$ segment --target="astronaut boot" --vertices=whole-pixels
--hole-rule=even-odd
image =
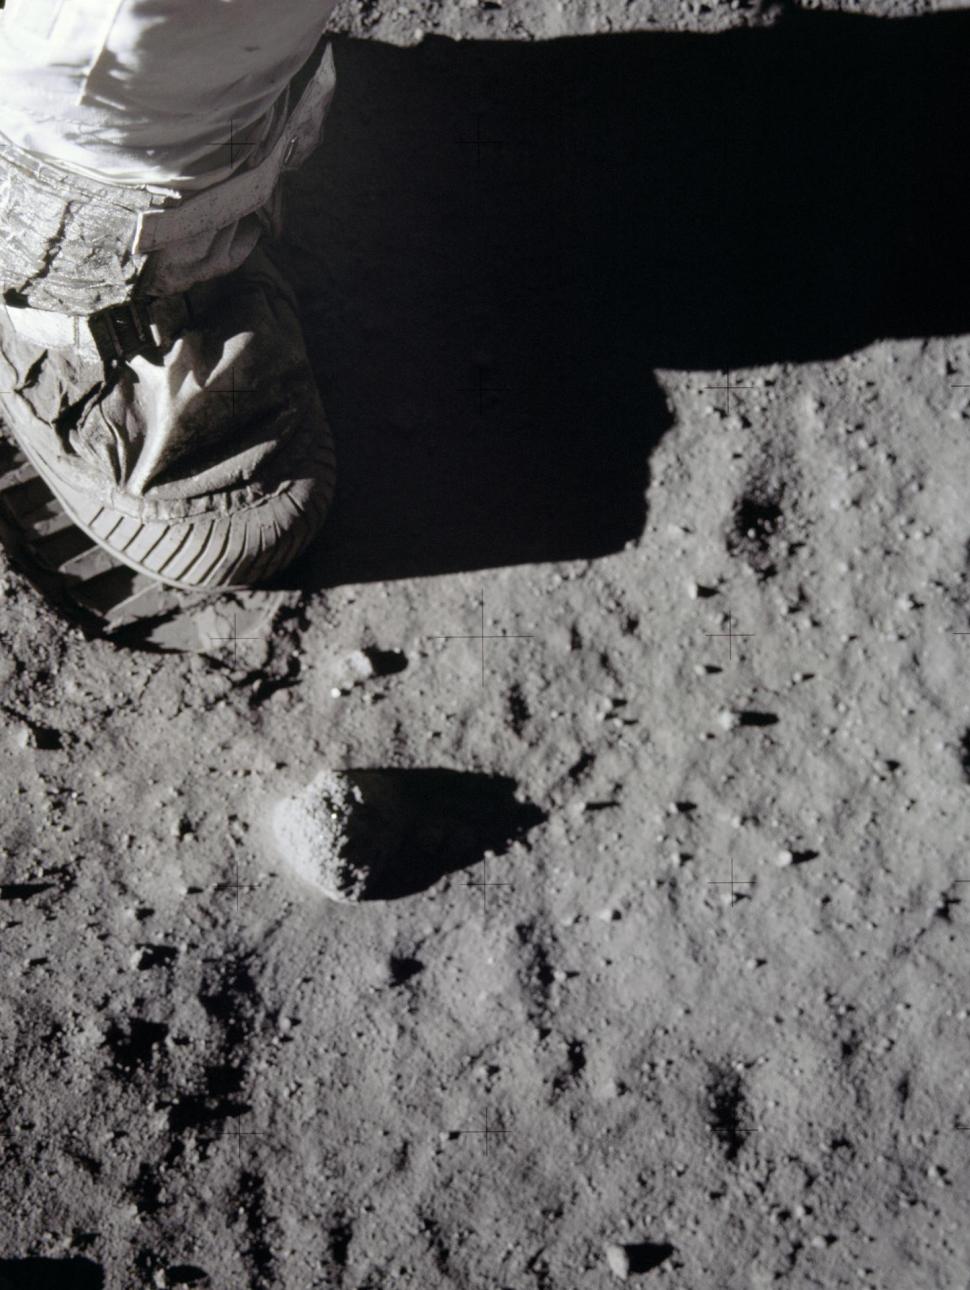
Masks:
[[[333,444],[306,355],[292,292],[259,247],[238,270],[173,298],[114,308],[89,320],[89,333],[116,336],[123,350],[127,334],[143,338],[139,353],[107,364],[80,326],[74,344],[46,347],[21,335],[10,323],[11,307],[0,320],[0,418],[75,524],[118,560],[161,581],[189,589],[250,585],[275,574],[307,545],[324,518],[334,486]]]
[[[280,172],[314,147],[333,80],[327,61],[260,159],[224,184],[183,201],[151,190],[111,190],[78,175],[69,176],[0,142],[0,214],[5,232],[0,251],[0,419],[76,525],[119,561],[164,583],[188,589],[243,587],[273,576],[307,545],[325,516],[335,480],[332,440],[306,353],[294,295],[257,240],[279,220],[272,205]]]

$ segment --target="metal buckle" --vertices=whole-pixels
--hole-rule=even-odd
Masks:
[[[123,362],[155,346],[158,341],[153,330],[151,308],[148,303],[136,299],[123,304],[104,308],[88,318],[88,325],[93,339],[100,355],[105,363]]]

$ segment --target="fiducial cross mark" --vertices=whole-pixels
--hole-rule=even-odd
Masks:
[[[451,1133],[462,1135],[478,1135],[483,1137],[485,1154],[489,1154],[491,1138],[499,1138],[509,1131],[489,1125],[488,1112],[487,1106],[484,1112],[484,1128],[467,1128],[450,1130]]]
[[[485,681],[485,640],[530,640],[535,638],[530,634],[498,633],[485,633],[485,608],[483,591],[480,598],[480,607],[481,629],[478,633],[450,634],[434,634],[428,639],[457,640],[474,640],[479,642],[480,648],[481,683],[484,688]]]
[[[253,394],[257,392],[256,387],[238,387],[235,382],[235,371],[230,368],[229,377],[230,383],[229,388],[214,386],[207,386],[204,391],[204,395],[214,395],[226,397],[230,400],[232,415],[236,416],[236,396],[243,394]]]
[[[490,881],[488,877],[488,861],[486,856],[483,860],[483,875],[481,880],[469,879],[467,886],[480,889],[482,898],[483,920],[487,922],[488,910],[488,894],[490,890],[501,887],[511,886],[509,882],[499,881]]]
[[[483,415],[485,411],[485,396],[506,392],[506,387],[498,386],[487,383],[484,373],[479,369],[475,385],[470,388],[470,392],[477,396],[477,408],[479,415]]]
[[[734,641],[750,637],[755,633],[744,633],[736,631],[733,627],[733,621],[731,613],[729,611],[726,616],[727,618],[727,632],[705,632],[704,635],[712,638],[723,637],[728,640],[729,656],[729,660],[733,658],[733,645]]]
[[[244,1130],[235,1125],[220,1131],[214,1131],[200,1136],[207,1137],[236,1139],[237,1157],[240,1164],[242,1163],[242,1142],[244,1138],[254,1138],[271,1136],[267,1131],[258,1131]]]
[[[230,166],[234,166],[236,161],[235,152],[238,149],[251,148],[258,146],[261,141],[249,141],[237,139],[235,135],[235,128],[234,121],[230,119],[230,124],[229,139],[219,146],[229,148],[230,160]]]
[[[728,886],[730,890],[730,903],[732,907],[738,900],[749,897],[750,893],[742,893],[738,895],[735,890],[736,887],[753,885],[754,880],[740,880],[735,878],[734,873],[734,863],[732,858],[730,862],[730,876],[728,880],[716,880],[706,883],[710,887]]]
[[[255,890],[255,884],[244,884],[239,881],[239,866],[238,861],[234,861],[234,879],[231,881],[226,881],[216,884],[215,891],[232,890],[234,894],[237,919],[240,913],[239,904],[239,894],[241,890]]]
[[[233,647],[233,662],[234,666],[238,666],[238,646],[239,642],[244,642],[262,640],[263,638],[259,636],[239,636],[237,628],[237,617],[234,613],[233,618],[233,631],[232,635],[224,637],[210,635],[208,639],[214,642],[223,644],[231,642]]]
[[[725,382],[701,386],[702,390],[722,391],[726,393],[727,414],[732,411],[731,398],[738,398],[741,391],[754,390],[758,388],[756,384],[733,381],[730,369],[725,372]]]
[[[456,140],[459,144],[472,147],[475,151],[475,163],[476,169],[480,168],[482,163],[482,148],[498,148],[506,145],[506,140],[483,138],[481,121],[484,113],[478,113],[476,117],[475,137],[471,139],[463,139]]]

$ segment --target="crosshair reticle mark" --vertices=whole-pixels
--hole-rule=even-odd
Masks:
[[[732,381],[731,370],[726,370],[725,375],[725,382],[701,386],[701,390],[718,390],[726,392],[727,413],[731,413],[732,409],[731,399],[739,397],[741,391],[754,390],[759,387],[755,384]]]
[[[726,614],[728,631],[724,632],[705,632],[704,635],[712,638],[723,637],[727,638],[729,649],[729,660],[733,658],[733,641],[750,637],[755,633],[744,633],[734,630],[732,625],[733,621],[731,613]]]
[[[230,119],[230,129],[228,141],[224,141],[220,146],[228,148],[230,156],[230,166],[234,166],[236,161],[235,154],[235,149],[252,148],[258,146],[261,141],[248,141],[236,138],[234,121]]]
[[[732,858],[730,862],[730,878],[727,880],[714,880],[707,883],[707,887],[713,887],[726,886],[730,888],[731,899],[730,902],[732,907],[738,900],[749,897],[750,893],[742,893],[738,895],[735,890],[735,887],[753,885],[754,880],[739,880],[734,877],[734,863]]]
[[[488,861],[486,856],[483,860],[483,875],[481,880],[469,879],[466,885],[472,888],[480,888],[482,898],[483,920],[487,922],[488,910],[488,894],[490,890],[495,888],[511,886],[510,882],[498,881],[490,881],[488,877]]]
[[[240,882],[239,877],[239,866],[238,861],[234,861],[234,877],[232,881],[224,881],[216,884],[214,890],[218,891],[231,890],[234,892],[236,914],[238,919],[240,913],[239,902],[239,894],[241,890],[246,890],[250,891],[255,889],[255,885],[250,883],[246,884]]]
[[[231,1126],[219,1131],[208,1131],[199,1135],[204,1138],[234,1138],[236,1142],[238,1163],[242,1164],[242,1142],[244,1138],[255,1138],[272,1136],[266,1131],[244,1130],[237,1126]]]
[[[480,369],[476,372],[476,383],[471,387],[466,387],[477,396],[477,408],[479,415],[484,415],[485,409],[485,396],[492,394],[506,393],[506,387],[498,386],[487,383],[484,372]]]
[[[484,591],[480,598],[481,631],[477,633],[454,634],[434,634],[428,639],[459,640],[475,640],[480,642],[481,668],[481,683],[484,688],[485,682],[485,640],[510,640],[535,639],[531,634],[496,633],[490,634],[485,632],[485,614]]]
[[[218,643],[225,643],[232,642],[233,648],[233,660],[234,666],[238,666],[238,643],[245,642],[262,640],[262,636],[239,636],[237,626],[237,615],[233,614],[233,631],[232,635],[226,637],[212,636],[207,637],[212,641]]]
[[[448,1132],[460,1135],[479,1135],[483,1138],[485,1154],[489,1154],[490,1146],[490,1139],[499,1138],[507,1134],[507,1130],[490,1125],[488,1115],[488,1108],[486,1107],[484,1113],[484,1128],[471,1128],[453,1129]]]
[[[735,1137],[746,1137],[758,1132],[755,1127],[746,1127],[732,1124],[731,1126],[722,1126],[718,1125],[710,1126],[710,1132],[720,1139],[729,1141]]]
[[[238,387],[235,382],[235,370],[230,367],[229,376],[230,383],[229,388],[214,386],[205,386],[204,395],[215,395],[229,398],[232,414],[236,415],[236,395],[251,394],[257,393],[256,387]]]
[[[459,144],[472,147],[475,151],[475,163],[476,169],[481,167],[482,161],[482,148],[498,148],[506,145],[508,141],[497,139],[490,139],[482,137],[482,119],[485,113],[477,113],[475,119],[476,123],[474,139],[463,139],[456,140]]]

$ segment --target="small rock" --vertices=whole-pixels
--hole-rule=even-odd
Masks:
[[[375,670],[372,662],[368,655],[360,649],[349,654],[344,661],[344,670],[354,683],[365,681],[374,676]]]
[[[194,836],[194,829],[191,823],[185,815],[181,815],[170,824],[169,832],[172,837],[179,841],[186,837],[190,837]]]
[[[356,901],[372,897],[403,841],[404,812],[400,796],[389,777],[375,771],[323,771],[301,792],[278,803],[272,814],[272,829],[281,852],[298,876],[335,901]]]
[[[781,868],[790,866],[794,861],[794,853],[788,849],[783,849],[776,854],[774,862],[777,867]]]
[[[725,709],[718,714],[717,720],[719,725],[723,730],[728,731],[735,729],[740,723],[740,718],[738,713]]]
[[[612,907],[606,907],[597,912],[597,918],[605,922],[619,921],[622,916],[620,910]]]
[[[613,1275],[622,1280],[627,1280],[630,1270],[630,1261],[628,1252],[624,1246],[612,1243],[605,1246],[605,1254],[608,1266]]]

